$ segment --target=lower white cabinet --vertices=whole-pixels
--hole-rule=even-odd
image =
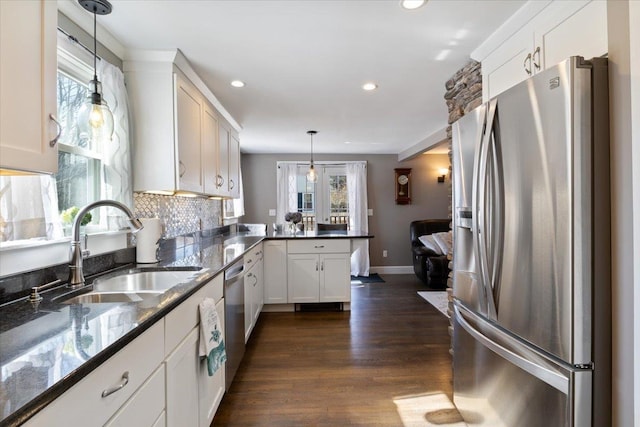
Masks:
[[[131,426],[150,427],[158,425],[165,426],[164,416],[165,388],[165,371],[161,365],[150,377],[109,421],[105,427],[127,427]],[[159,417],[163,419],[162,423],[158,424]]]
[[[263,256],[264,264],[264,304],[285,304],[288,302],[287,287],[287,244],[286,240],[268,240],[263,242],[264,258]]]
[[[209,376],[206,359],[200,359],[198,387],[199,393],[199,423],[200,427],[209,427],[219,406],[225,391],[225,369],[223,365],[215,372],[213,376]],[[220,299],[216,305],[216,309],[221,323],[222,330],[224,330],[224,320],[225,316],[224,305],[224,299]]]
[[[263,245],[261,242],[244,256],[244,260],[245,275],[244,280],[245,302],[245,343],[247,342],[256,324],[264,302],[264,290]]]
[[[156,421],[159,411],[164,409],[164,384],[162,384],[160,400],[149,403],[153,398],[145,393],[152,392],[146,387],[140,388],[148,381],[158,381],[157,369],[162,367],[162,354],[164,331],[164,321],[160,320],[55,400],[39,412],[24,425],[32,427],[37,426],[102,426],[121,411],[125,413],[122,419],[129,419],[130,413],[134,406],[142,410],[150,412],[150,421]],[[129,399],[138,399],[137,390],[143,394],[138,403],[128,407]],[[128,424],[144,426],[150,424]],[[103,392],[109,393],[103,398]],[[118,422],[117,417],[113,422]]]
[[[199,367],[198,346],[199,328],[195,327],[169,356],[165,361],[166,371],[166,405],[167,427],[197,426],[199,422],[199,406],[198,387]]]
[[[309,240],[288,241],[287,271],[288,303],[341,302],[350,302],[350,241],[345,239],[331,240],[309,239]]]

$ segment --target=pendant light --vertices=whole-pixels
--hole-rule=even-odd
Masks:
[[[311,150],[310,167],[308,172],[306,176],[308,181],[314,183],[316,183],[318,179],[318,176],[316,172],[314,167],[313,156],[313,135],[317,134],[317,131],[313,130],[306,131],[308,132],[306,133],[310,135],[311,143]]]
[[[78,122],[81,133],[89,136],[90,140],[94,142],[105,140],[111,140],[114,128],[113,116],[106,102],[102,96],[102,89],[101,84],[97,77],[97,72],[96,68],[97,58],[96,19],[96,15],[106,15],[111,13],[112,9],[112,5],[106,0],[78,0],[79,4],[94,15],[94,74],[93,79],[89,82],[91,93],[81,107],[78,113]]]

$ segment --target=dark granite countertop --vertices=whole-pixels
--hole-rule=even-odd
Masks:
[[[87,304],[67,304],[60,302],[66,299],[70,290],[64,287],[41,293],[44,299],[36,306],[24,299],[0,307],[0,426],[21,424],[72,386],[180,304],[210,280],[222,272],[232,262],[265,238],[265,237],[242,233],[235,235],[226,235],[213,240],[213,244],[168,263],[130,265],[122,270],[107,273],[113,275],[126,273],[130,268],[151,269],[183,269],[194,270],[193,279],[172,288],[161,296],[157,305],[150,306],[142,302]]]
[[[274,239],[272,240],[285,239],[334,239],[338,238],[355,239],[369,239],[375,237],[367,232],[365,232],[354,230],[348,231],[309,231],[305,232],[299,231],[295,233],[295,234],[287,231],[285,232],[268,234],[266,237],[267,240]]]

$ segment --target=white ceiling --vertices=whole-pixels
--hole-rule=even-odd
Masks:
[[[425,6],[413,11],[402,9],[397,0],[250,1],[162,0],[112,0],[113,13],[97,19],[125,48],[146,49],[180,49],[203,80],[240,125],[242,152],[261,153],[308,153],[310,144],[306,131],[313,128],[319,132],[314,139],[314,153],[399,153],[447,126],[447,109],[443,98],[445,81],[469,60],[469,54],[525,2],[520,0],[474,1],[429,1]],[[380,87],[371,93],[360,88],[367,81],[374,81]],[[229,86],[233,79],[243,80],[247,86],[240,89]]]

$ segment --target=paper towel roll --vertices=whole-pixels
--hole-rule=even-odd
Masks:
[[[138,263],[155,263],[158,261],[157,256],[158,243],[162,235],[162,221],[158,218],[140,218],[144,228],[136,234],[136,259]]]

